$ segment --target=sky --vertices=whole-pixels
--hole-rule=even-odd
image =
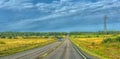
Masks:
[[[120,29],[120,0],[0,0],[0,31],[10,31],[35,32],[64,32],[81,31],[102,31],[104,28],[104,17],[106,14],[107,18],[107,30],[115,30],[119,31]]]

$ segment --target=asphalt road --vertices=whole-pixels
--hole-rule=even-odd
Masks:
[[[70,38],[66,38],[63,42],[56,42],[43,47],[41,47],[30,50],[22,52],[8,56],[4,57],[0,57],[0,59],[97,59],[99,58],[95,58],[90,56],[85,56],[88,55],[84,53],[74,46],[69,39]],[[44,55],[44,57],[39,57],[42,55]],[[48,53],[49,52],[51,53]]]
[[[73,46],[69,39],[66,39],[63,44],[54,51],[45,57],[43,58],[37,58],[40,59],[84,59],[82,55],[80,55],[78,51],[75,50],[75,48],[73,48]]]
[[[3,57],[0,57],[0,59],[34,59],[43,53],[52,48],[53,48],[58,45],[62,43],[60,42],[56,42],[51,44],[50,44],[43,47],[39,47],[31,50],[25,51],[11,55]]]

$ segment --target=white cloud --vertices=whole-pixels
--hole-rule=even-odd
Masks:
[[[58,21],[62,19],[58,19],[60,18],[64,18],[67,19],[72,16],[73,18],[76,17],[78,19],[80,19],[80,17],[90,16],[91,17],[87,17],[90,18],[94,16],[98,17],[99,16],[105,15],[107,10],[107,12],[111,12],[109,13],[107,13],[113,15],[117,13],[120,13],[120,12],[116,11],[114,11],[113,7],[118,8],[120,8],[120,1],[118,0],[113,0],[109,1],[107,0],[107,1],[105,0],[101,1],[103,0],[94,3],[90,2],[89,3],[73,2],[69,2],[72,0],[67,0],[55,1],[52,3],[46,4],[48,3],[40,3],[34,4],[30,2],[25,2],[29,0],[11,0],[7,2],[1,0],[0,3],[0,7],[3,8],[3,7],[8,9],[19,10],[31,8],[36,8],[36,10],[39,10],[41,12],[47,12],[50,14],[42,17],[40,17],[33,19],[24,19],[21,21],[19,21],[11,25],[9,25],[11,28],[17,26],[22,28],[23,26],[27,26],[27,25],[38,21],[42,21],[51,20],[49,19],[55,20],[56,17]],[[108,10],[110,7],[110,11]],[[71,20],[73,19],[68,19]],[[66,3],[63,3],[64,2]]]
[[[105,6],[100,8],[118,7],[119,7],[120,4],[118,3],[120,3],[119,0],[112,0],[110,1],[106,0],[102,0],[95,3],[88,3],[74,2],[69,2],[72,0],[60,0],[60,2],[58,1],[52,1],[54,2],[49,4],[45,3],[38,3],[34,5],[32,2],[27,2],[32,0],[10,0],[6,2],[5,0],[0,0],[0,5],[1,9],[2,7],[11,9],[15,10],[16,9],[21,9],[30,8],[34,7],[39,9],[40,11],[44,11],[43,12],[48,10],[49,11],[54,12],[52,11],[59,12],[64,11],[72,9],[73,11],[73,9],[77,9],[78,10],[79,9],[80,10],[95,8],[101,6]],[[68,2],[66,3],[61,3],[63,4],[59,3],[62,1],[63,2]],[[107,5],[111,3],[112,3],[112,5]]]
[[[40,18],[42,17],[35,19],[31,20],[27,20],[28,23],[30,21],[31,22],[44,20],[54,18],[65,16],[68,16],[73,14],[86,15],[92,15],[90,14],[94,15],[94,14],[90,12],[95,12],[100,14],[102,13],[98,11],[101,10],[101,12],[104,8],[105,9],[113,7],[117,7],[120,6],[119,2],[120,4],[120,2],[116,1],[113,1],[111,5],[108,4],[112,2],[110,2],[106,1],[108,2],[104,1],[98,1],[100,2],[93,3],[89,3],[85,4],[87,3],[82,3],[78,2],[74,4],[64,5],[63,6],[60,4],[59,3],[55,4],[51,3],[52,4],[40,3],[39,3],[34,6],[38,7],[39,10],[44,12],[45,11],[49,11],[53,13],[49,15],[45,15],[47,16]],[[33,7],[33,5],[29,3],[24,5],[26,6],[30,7],[28,6]],[[26,19],[25,21],[21,21],[25,23],[26,23]],[[114,10],[112,10],[112,13],[114,13]],[[104,16],[104,12],[103,10],[103,14]],[[52,10],[53,9],[55,10]]]
[[[19,9],[17,10],[25,8],[30,8],[34,6],[32,5],[34,4],[27,2],[32,0],[7,0],[9,1],[5,1],[1,4],[3,5],[0,5],[1,7],[0,8],[11,9],[16,10],[14,9]]]
[[[71,1],[73,0],[60,0],[60,2],[66,2]]]
[[[33,8],[35,6],[31,3],[25,3],[21,5],[24,7],[22,8]]]

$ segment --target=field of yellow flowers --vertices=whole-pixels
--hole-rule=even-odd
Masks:
[[[41,38],[37,39],[0,39],[0,56],[4,56],[12,54],[23,51],[34,48],[46,45],[52,43],[56,41],[55,39]]]

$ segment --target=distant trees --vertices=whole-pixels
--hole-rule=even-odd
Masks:
[[[17,39],[18,37],[27,38],[33,38],[30,36],[35,36],[47,38],[50,36],[58,37],[59,36],[60,37],[61,35],[61,37],[65,35],[67,35],[67,33],[63,32],[47,32],[43,33],[37,32],[0,32],[0,38],[4,38],[13,39]]]
[[[75,35],[75,37],[81,37],[78,35],[85,35],[89,37],[91,37],[91,35],[96,35],[94,36],[99,37],[99,35],[103,35],[104,33],[104,31],[100,31],[98,32],[72,32],[68,33],[64,32],[0,32],[0,38],[5,38],[12,39],[16,39],[20,37],[25,38],[31,38],[35,36],[39,37],[48,38],[51,36],[53,37],[57,37],[55,38],[66,36],[67,34],[71,35]],[[108,31],[107,34],[110,34],[115,35],[120,34],[120,31]]]
[[[94,35],[92,34],[97,35],[103,35],[104,33],[104,31],[100,31],[96,32],[71,32],[68,34],[73,35]],[[111,35],[115,34],[114,35],[120,34],[120,31],[107,31],[107,34],[113,34]]]

